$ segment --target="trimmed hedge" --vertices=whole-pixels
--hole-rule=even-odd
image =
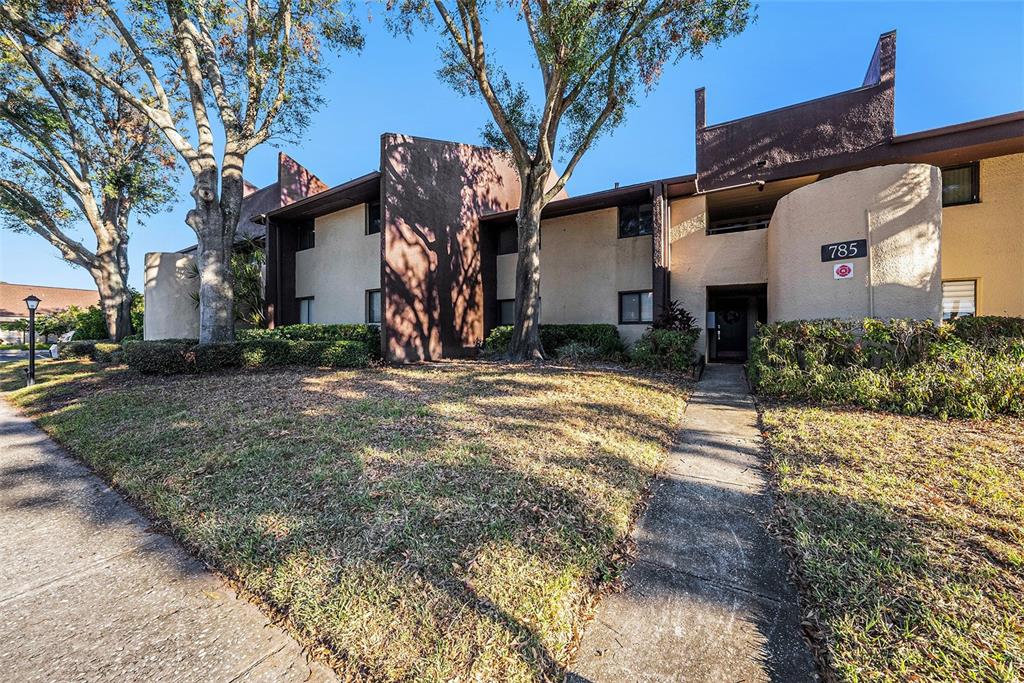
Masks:
[[[541,343],[545,350],[550,353],[572,344],[593,348],[600,358],[617,358],[624,348],[616,326],[611,324],[565,324],[561,325],[540,325]],[[493,329],[485,341],[484,349],[487,353],[498,355],[507,353],[513,330],[512,326],[500,326]]]
[[[196,344],[195,340],[168,339],[157,341],[130,341],[123,344],[123,348],[125,360],[129,367],[144,374],[161,374],[165,375],[191,372],[195,369],[194,358],[189,352]]]
[[[748,372],[752,386],[761,395],[809,400],[827,403],[843,403],[907,414],[932,414],[944,419],[949,417],[986,418],[1001,413],[1024,417],[1024,320],[1017,318],[962,318],[937,326],[930,321],[832,320],[800,321],[762,325],[752,343]]]
[[[100,363],[111,363],[120,362],[122,358],[122,348],[120,344],[108,341],[84,340],[75,340],[58,344],[60,358],[89,358]]]
[[[297,341],[265,338],[238,342],[215,343],[200,345],[191,340],[137,341],[129,342],[124,345],[125,358],[130,368],[144,374],[175,374],[212,371],[229,368],[262,368],[287,365],[345,368],[370,366],[372,359],[363,342],[350,340],[336,341]]]
[[[255,329],[239,330],[236,334],[236,339],[241,342],[257,340],[283,340],[313,342],[329,342],[354,341],[363,344],[368,354],[374,358],[380,358],[380,329],[378,325],[360,324],[295,324],[272,329]]]
[[[646,331],[630,350],[630,359],[634,364],[651,369],[665,369],[679,371],[689,370],[697,359],[694,349],[700,330],[692,329],[681,331],[666,329],[651,329]]]

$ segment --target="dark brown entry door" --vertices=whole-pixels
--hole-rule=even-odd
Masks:
[[[749,297],[722,299],[715,302],[715,311],[716,339],[714,360],[722,360],[745,361],[747,356],[748,330],[748,315]]]

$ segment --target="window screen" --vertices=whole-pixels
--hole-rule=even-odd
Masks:
[[[619,207],[619,238],[625,238],[652,234],[653,226],[653,214],[652,203],[644,203]]]
[[[376,324],[380,324],[382,319],[382,297],[380,288],[375,290],[368,290],[366,296],[366,319],[368,323]]]
[[[313,298],[311,297],[299,299],[299,322],[303,324],[313,323]]]
[[[943,319],[947,320],[959,317],[972,316],[976,315],[976,280],[963,280],[961,281],[947,281],[942,283],[942,311]]]
[[[498,238],[499,242],[498,247],[498,254],[500,255],[517,253],[518,249],[518,234],[516,225],[513,225],[500,229]]]
[[[623,292],[619,294],[619,324],[632,324],[649,323],[653,321],[653,295],[651,291],[642,291],[638,292]]]
[[[500,313],[499,324],[504,326],[506,325],[514,325],[514,299],[508,299],[504,300],[499,300]]]
[[[312,224],[299,227],[298,238],[298,250],[303,250],[310,249],[315,247],[315,226]]]
[[[979,197],[978,188],[978,165],[976,163],[942,169],[942,206],[952,206],[977,202]]]
[[[367,204],[367,222],[366,233],[367,235],[380,233],[381,229],[381,206],[380,201],[374,201]]]

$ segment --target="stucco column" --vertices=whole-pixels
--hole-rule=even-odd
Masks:
[[[653,313],[656,320],[667,307],[670,299],[670,241],[669,237],[670,229],[669,207],[665,191],[665,185],[661,182],[657,182],[652,187],[652,216],[653,220],[652,233],[652,271]]]

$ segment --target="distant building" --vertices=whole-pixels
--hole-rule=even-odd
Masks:
[[[27,318],[28,314],[24,299],[33,294],[41,300],[36,315],[53,314],[74,306],[82,309],[99,305],[99,296],[96,289],[87,289],[67,288],[0,282],[0,322],[11,322]],[[18,343],[22,342],[22,333],[13,331],[0,331],[0,338],[7,342]]]

